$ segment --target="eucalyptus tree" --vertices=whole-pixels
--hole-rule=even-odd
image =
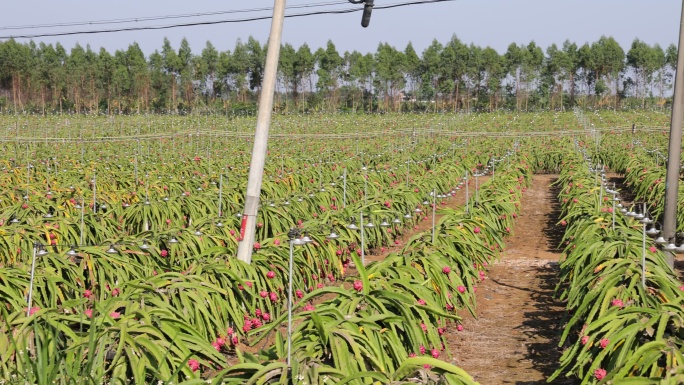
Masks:
[[[68,57],[67,65],[68,75],[68,85],[69,95],[74,104],[74,110],[80,113],[83,102],[84,85],[87,81],[87,65],[85,57],[85,51],[81,45],[77,43],[72,49]]]
[[[533,40],[526,45],[519,46],[514,43],[510,44],[505,55],[507,67],[507,73],[515,80],[516,100],[516,109],[521,110],[524,104],[524,109],[527,110],[529,106],[529,96],[531,92],[538,84],[544,58],[544,54],[540,47],[539,48]]]
[[[575,104],[576,80],[577,74],[580,68],[580,58],[577,44],[568,40],[563,42],[562,51],[565,56],[565,60],[561,61],[561,70],[567,75],[569,94],[569,100],[571,105]]]
[[[537,89],[538,84],[540,77],[544,58],[544,54],[541,48],[537,46],[535,42],[531,41],[523,50],[524,55],[523,56],[524,60],[522,64],[522,72],[525,83],[525,111],[529,110],[529,100],[532,90]]]
[[[471,101],[478,103],[483,86],[482,82],[485,77],[485,69],[483,63],[484,58],[482,48],[471,43],[468,47],[468,53],[466,59],[466,70],[463,82],[465,89],[465,107],[467,111],[471,111]]]
[[[262,46],[261,43],[252,36],[249,36],[245,48],[248,56],[249,68],[249,86],[252,91],[257,92],[261,88],[264,70],[266,54],[266,46]]]
[[[114,65],[114,69],[112,77],[111,88],[113,92],[115,101],[116,111],[121,112],[128,112],[130,107],[131,77],[130,79],[126,64],[126,55],[124,51],[118,50],[115,51],[113,63]]]
[[[294,65],[294,70],[298,86],[297,91],[301,93],[301,99],[303,101],[307,100],[303,97],[306,95],[304,91],[308,87],[309,95],[314,91],[313,82],[313,75],[315,68],[315,64],[316,62],[313,54],[309,46],[305,42],[297,49],[296,58]],[[301,100],[297,106],[302,105]]]
[[[100,90],[97,86],[97,72],[99,59],[98,54],[91,49],[90,45],[87,45],[84,55],[84,73],[81,87],[85,106],[90,113],[96,112],[98,108],[100,94]]]
[[[130,97],[133,102],[136,112],[146,111],[149,109],[150,93],[150,72],[147,61],[143,52],[139,45],[135,42],[129,45],[125,53],[125,63],[129,78],[131,82],[130,91]]]
[[[642,108],[644,108],[646,96],[657,72],[665,66],[665,53],[659,45],[652,47],[639,39],[635,39],[632,43],[630,48],[626,55],[626,64],[631,70],[635,87],[635,96],[640,99]],[[652,88],[650,92],[652,95]]]
[[[503,56],[499,54],[496,50],[490,47],[487,47],[482,50],[481,72],[483,77],[482,82],[483,87],[487,90],[488,98],[488,107],[489,111],[493,111],[497,109],[500,103],[503,103],[503,80],[506,75],[505,60]],[[498,95],[500,95],[501,101],[500,100]]]
[[[661,107],[663,105],[665,100],[664,97],[668,77],[666,53],[660,45],[656,43],[652,48],[655,59],[655,72],[652,79],[651,88],[652,90],[654,85],[657,86],[659,98],[658,103]],[[650,92],[653,94],[653,91]]]
[[[216,95],[220,90],[217,83],[217,77],[219,65],[219,53],[210,41],[208,39],[202,52],[198,65],[196,73],[201,87],[201,92],[205,98],[205,103],[209,104],[214,102]]]
[[[65,48],[59,43],[55,43],[55,50],[57,67],[54,72],[54,76],[56,84],[56,97],[59,107],[59,112],[63,113],[63,100],[65,100],[67,95],[67,66],[68,54]]]
[[[24,89],[23,85],[28,73],[27,69],[30,62],[30,51],[26,45],[17,43],[13,38],[3,43],[0,43],[0,86],[6,89],[11,87],[11,92],[15,113],[20,110],[23,110]]]
[[[351,109],[352,111],[356,111],[356,102],[360,99],[358,96],[360,92],[360,88],[358,86],[358,78],[352,73],[351,69],[353,64],[362,55],[357,51],[350,52],[346,50],[342,56],[342,65],[340,79],[342,80],[341,93],[341,107]]]
[[[228,50],[219,52],[218,55],[216,77],[213,82],[213,88],[215,95],[224,100],[231,98],[231,91],[233,90],[231,82],[231,76],[232,56],[231,52]]]
[[[37,79],[40,85],[40,101],[42,112],[45,115],[49,102],[52,109],[55,109],[55,101],[58,99],[56,95],[58,91],[58,83],[56,74],[60,67],[56,50],[52,44],[46,44],[41,42],[38,47],[37,54],[38,56],[36,66]]]
[[[400,91],[405,87],[405,79],[403,71],[404,63],[404,57],[402,52],[391,46],[387,43],[380,43],[375,54],[375,71],[377,82],[379,86],[378,91],[382,93],[384,101],[385,111],[396,111],[400,107],[401,99]]]
[[[99,53],[98,70],[98,87],[102,93],[102,97],[106,102],[106,112],[109,114],[112,110],[111,106],[112,104],[112,92],[111,88],[113,83],[113,78],[115,69],[114,58],[105,48],[101,48]]]
[[[180,77],[180,88],[182,93],[182,97],[184,101],[184,109],[192,109],[194,98],[194,85],[193,83],[196,78],[195,73],[195,66],[193,66],[193,55],[189,44],[186,38],[183,38],[180,45],[178,53],[178,70]]]
[[[168,76],[171,88],[170,92],[171,100],[171,104],[169,107],[169,111],[177,112],[178,105],[176,101],[178,79],[182,66],[182,62],[178,55],[171,45],[168,38],[164,38],[161,54],[162,58],[163,68],[165,72]]]
[[[671,43],[665,50],[664,54],[665,56],[665,62],[664,66],[661,70],[661,77],[660,75],[661,83],[661,108],[664,108],[665,102],[664,97],[663,99],[664,90],[668,90],[672,88],[673,85],[674,75],[676,68],[678,52],[677,46]]]
[[[164,56],[159,51],[155,50],[149,57],[150,78],[151,88],[155,92],[151,95],[152,105],[153,109],[158,112],[169,111],[170,86],[169,85],[171,76],[165,70]]]
[[[611,83],[614,87],[614,107],[617,108],[619,99],[619,86],[620,76],[625,66],[625,52],[615,40],[611,37],[601,36],[601,38],[591,46],[591,52],[593,59],[594,70],[596,74],[596,79],[595,92],[598,97],[606,91],[610,91]]]
[[[571,74],[568,72],[572,70],[571,59],[565,50],[559,49],[555,43],[547,48],[544,69],[544,77],[549,80],[552,89],[550,95],[550,108],[554,109],[554,94],[558,95],[559,102],[558,105],[561,110],[564,108],[563,97],[565,81],[570,78]]]
[[[438,91],[441,80],[440,68],[442,64],[442,52],[444,48],[435,38],[432,42],[423,52],[421,58],[421,72],[422,76],[420,98],[433,103],[436,112],[437,107],[437,100],[440,95]]]
[[[278,71],[278,81],[282,83],[283,94],[285,95],[285,109],[287,109],[288,95],[289,91],[292,90],[293,99],[297,100],[297,80],[295,72],[296,55],[296,51],[292,45],[287,43],[281,46],[279,58]]]
[[[450,99],[454,110],[458,110],[462,104],[461,95],[461,86],[464,82],[464,78],[467,72],[468,47],[459,40],[454,34],[449,41],[445,45],[440,56],[440,65],[438,71],[446,81],[441,84],[440,90],[451,95]]]
[[[567,40],[561,46],[553,44],[543,50],[534,43],[509,45],[505,53],[463,42],[454,35],[444,45],[435,39],[419,56],[410,42],[402,51],[383,42],[373,53],[346,52],[342,57],[331,40],[314,54],[305,43],[297,49],[289,44],[282,46],[279,69],[280,95],[285,97],[282,108],[299,110],[314,106],[326,109],[336,109],[343,105],[355,111],[362,103],[367,110],[375,109],[375,97],[379,96],[384,110],[398,110],[398,96],[402,91],[414,101],[426,102],[435,109],[495,109],[506,105],[521,110],[548,105],[553,108],[590,102],[617,107],[621,97],[639,98],[639,105],[646,108],[648,95],[659,95],[658,105],[663,106],[672,81],[676,51],[673,45],[664,50],[658,45],[651,46],[636,40],[627,54],[613,38],[603,36],[597,41],[580,46]],[[81,112],[92,112],[97,109],[124,112],[190,110],[200,105],[221,105],[215,101],[219,94],[226,108],[237,101],[237,109],[248,103],[254,105],[263,78],[265,47],[250,36],[246,44],[237,39],[233,51],[218,52],[208,40],[201,54],[194,55],[186,38],[182,40],[177,51],[166,38],[161,47],[146,58],[138,44],[133,43],[126,49],[111,53],[103,49],[96,52],[76,44],[69,52],[59,44],[0,42],[0,103],[16,111],[27,109],[38,111],[72,109]]]
[[[516,43],[511,43],[508,47],[506,53],[504,54],[506,70],[507,75],[511,77],[515,84],[515,109],[519,111],[521,104],[521,77],[522,67],[524,60],[524,52]]]
[[[248,80],[247,76],[250,70],[250,56],[246,46],[238,39],[232,54],[227,62],[225,62],[226,66],[224,67],[227,83],[237,90],[238,101],[244,103],[246,100],[248,89]],[[224,62],[222,59],[222,65]]]
[[[417,98],[416,93],[422,79],[421,74],[421,61],[411,42],[409,42],[403,51],[404,61],[404,71],[407,81],[407,85],[409,89],[410,100],[413,104]]]
[[[337,50],[333,42],[329,40],[326,45],[326,49],[320,48],[314,54],[318,68],[317,72],[318,78],[317,87],[320,92],[324,93],[328,102],[328,107],[331,108],[337,103],[337,97],[339,74],[342,63],[342,59]]]
[[[584,43],[578,50],[578,76],[583,86],[581,89],[586,96],[590,95],[592,89],[595,89],[596,79],[596,74],[594,71],[594,59],[591,46],[587,43]]]
[[[362,88],[362,94],[366,96],[364,101],[366,110],[370,112],[375,110],[375,105],[376,93],[373,87],[374,85],[373,79],[376,65],[374,56],[370,53],[367,53],[359,58],[355,65],[354,71],[359,80],[359,83]]]

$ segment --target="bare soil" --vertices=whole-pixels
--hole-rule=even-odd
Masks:
[[[558,264],[561,254],[557,248],[563,233],[561,226],[557,225],[559,208],[556,199],[556,192],[551,185],[557,177],[553,175],[536,175],[522,199],[521,211],[512,234],[506,241],[506,247],[499,261],[490,266],[487,279],[478,286],[476,293],[476,319],[465,310],[461,312],[464,329],[461,333],[450,327],[448,337],[452,362],[465,370],[483,385],[504,384],[546,384],[546,380],[557,367],[561,353],[558,343],[564,312],[564,304],[554,300],[553,293],[557,280]],[[572,380],[563,378],[553,383],[558,384],[573,384]]]
[[[558,343],[564,312],[564,304],[554,300],[553,293],[557,280],[560,252],[557,248],[562,238],[563,229],[558,223],[559,207],[556,198],[557,192],[551,185],[556,179],[556,175],[536,175],[522,199],[521,205],[522,209],[511,235],[506,240],[506,247],[500,261],[490,266],[487,273],[488,278],[478,286],[476,294],[476,319],[465,309],[460,313],[464,330],[459,333],[454,326],[447,329],[447,338],[452,362],[467,371],[477,381],[484,385],[507,384],[547,384],[546,380],[557,367],[561,353]],[[425,212],[414,229],[405,232],[399,239],[399,244],[382,250],[369,250],[365,263],[384,259],[391,252],[399,252],[409,238],[419,232],[429,230],[432,223],[431,212]],[[464,206],[465,202],[465,193],[463,189],[437,206],[436,221],[441,217],[439,208]],[[575,384],[574,380],[562,378],[552,384]],[[347,273],[356,274],[356,270],[352,269]]]

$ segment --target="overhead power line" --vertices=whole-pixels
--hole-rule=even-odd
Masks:
[[[0,39],[29,39],[43,37],[54,37],[76,35],[82,35],[133,31],[156,30],[160,30],[185,27],[202,26],[250,22],[271,19],[271,15],[264,15],[245,18],[235,19],[204,21],[172,24],[167,25],[124,27],[106,29],[79,31],[72,31],[15,35],[10,35],[0,36]],[[344,14],[363,11],[363,8],[352,8],[350,9],[342,9],[308,12],[285,15],[285,18],[294,18],[321,15],[325,15]],[[374,7],[375,10],[382,10],[417,5],[421,5],[446,2],[452,2],[458,0],[421,0],[415,1],[378,6]]]
[[[134,23],[146,21],[153,21],[211,16],[230,14],[247,13],[270,11],[273,8],[267,7],[262,8],[242,9],[183,14],[128,18],[111,19],[88,21],[83,21],[69,22],[26,25],[8,26],[0,26],[0,30],[20,30],[44,28],[66,27],[81,26],[96,25],[119,24]],[[295,9],[321,7],[333,5],[341,5],[348,2],[339,0],[321,3],[303,4],[286,6],[286,9]]]

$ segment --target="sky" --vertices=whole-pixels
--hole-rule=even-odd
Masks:
[[[418,5],[374,11],[368,29],[360,26],[361,13],[311,16],[285,19],[282,43],[290,43],[296,48],[305,42],[314,50],[332,41],[340,53],[347,51],[374,52],[380,43],[388,43],[402,51],[410,41],[419,54],[435,39],[444,44],[455,34],[465,44],[473,43],[482,47],[490,46],[503,54],[510,43],[525,44],[533,41],[544,49],[553,43],[560,45],[567,39],[579,44],[596,42],[602,35],[611,36],[627,51],[634,38],[664,47],[677,43],[682,5],[681,1],[667,0],[457,0],[447,2]],[[275,0],[222,1],[206,0],[185,1],[177,0],[125,0],[113,1],[91,0],[8,0],[0,14],[0,36],[139,26],[145,26],[270,15]],[[194,54],[199,54],[209,39],[218,50],[232,50],[238,38],[244,42],[251,36],[266,44],[271,20],[254,21],[149,31],[124,32],[33,38],[35,42],[60,43],[68,49],[78,43],[98,51],[102,46],[111,52],[124,48],[136,41],[147,55],[160,48],[166,36],[177,49],[183,37],[187,38]],[[251,10],[258,8],[270,9],[265,11],[168,20],[142,21],[131,24],[102,25],[25,29],[6,29],[14,26],[123,19],[235,10]],[[352,4],[345,0],[289,0],[287,7],[328,4],[324,7],[304,8],[289,8],[285,14],[334,9],[362,9],[361,5]],[[375,0],[376,6],[408,2],[413,0]],[[27,43],[30,39],[16,39]]]

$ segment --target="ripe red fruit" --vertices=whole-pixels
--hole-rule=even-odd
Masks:
[[[358,291],[359,292],[363,290],[363,285],[362,281],[358,280],[356,280],[355,282],[354,280],[353,286],[354,290]]]
[[[271,271],[268,271],[266,276],[268,277],[266,278],[273,279],[275,276],[275,272]]]
[[[607,375],[607,371],[605,369],[599,368],[594,371],[594,375],[597,380],[601,380]]]
[[[199,369],[200,365],[198,361],[193,359],[189,359],[191,360],[188,360],[188,365],[193,372],[197,371]]]

